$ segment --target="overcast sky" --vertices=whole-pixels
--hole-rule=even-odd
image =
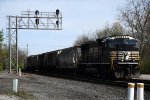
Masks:
[[[84,33],[84,34],[93,33],[98,29],[102,29],[107,23],[112,24],[112,23],[117,21],[117,18],[116,18],[119,13],[118,8],[119,8],[125,5],[126,1],[127,0],[0,0],[0,31],[3,27],[5,35],[6,38],[6,30],[8,22],[6,16],[12,15],[16,16],[16,15],[20,16],[22,11],[26,11],[30,9],[32,11],[38,10],[42,12],[53,12],[57,9],[58,9],[62,12],[63,16],[63,20],[62,24],[63,30],[51,30],[47,31],[35,30],[19,30],[19,47],[22,48],[26,49],[26,45],[28,44],[29,46],[29,54],[32,55],[47,52],[54,50],[60,49],[72,46],[74,41],[76,40],[78,36]]]

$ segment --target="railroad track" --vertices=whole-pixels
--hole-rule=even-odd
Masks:
[[[146,91],[150,91],[150,80],[146,80],[136,79],[119,79],[111,80],[97,79],[93,79],[93,82],[91,79],[91,82],[96,83],[108,85],[113,85],[114,86],[127,88],[128,87],[128,83],[135,83],[135,85],[138,83],[144,83],[144,90]]]
[[[61,78],[66,79],[79,81],[92,83],[97,84],[112,85],[114,86],[127,88],[128,87],[128,83],[136,83],[134,84],[139,83],[144,83],[144,90],[146,91],[150,91],[150,80],[133,79],[102,79],[98,76],[86,75],[79,75],[75,73],[67,74],[69,73],[55,73],[57,72],[53,73],[44,73],[46,72],[42,73],[36,72],[31,72],[35,74],[39,74],[41,75],[53,77],[57,78]]]

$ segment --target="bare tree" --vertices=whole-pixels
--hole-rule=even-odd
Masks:
[[[84,34],[80,35],[77,39],[78,40],[74,40],[76,41],[72,44],[75,46],[79,46],[84,43],[90,41],[90,39],[88,35]]]
[[[2,48],[3,42],[4,41],[3,34],[3,28],[1,32],[0,30],[0,50]]]
[[[18,58],[19,62],[18,60],[19,64],[19,68],[24,69],[24,59],[27,57],[26,50],[22,49],[19,48],[18,52],[18,56],[19,60]]]
[[[111,32],[110,35],[121,35],[126,34],[126,31],[125,30],[119,22],[115,22],[112,26],[111,28]]]
[[[96,33],[96,38],[101,38],[109,36],[111,31],[109,25],[108,25],[103,28],[105,29],[97,30]]]
[[[74,47],[76,45],[80,45],[88,41],[93,41],[97,39],[98,38],[102,38],[113,35],[121,35],[126,33],[126,31],[125,30],[119,22],[115,22],[115,24],[114,22],[112,26],[108,26],[110,25],[108,24],[103,28],[105,29],[97,30],[94,34],[88,33],[90,34],[83,34],[77,38],[77,39],[74,43]]]
[[[119,22],[115,22],[115,24],[114,22],[112,26],[107,25],[107,27],[106,25],[104,29],[97,31],[96,30],[96,34],[97,38],[101,38],[113,35],[122,35],[126,33],[126,31],[125,30]]]
[[[141,62],[145,54],[145,49],[147,45],[150,41],[150,32],[148,27],[149,27],[150,17],[150,0],[129,0],[127,5],[120,11],[121,15],[120,20],[123,21],[130,31],[134,37],[138,38],[140,42],[139,44],[140,50]]]

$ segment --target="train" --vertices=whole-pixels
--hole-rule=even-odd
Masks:
[[[29,71],[36,71],[34,70],[41,71],[46,71],[50,72],[54,70],[61,70],[65,71],[65,70],[69,69],[73,70],[78,73],[88,73],[101,76],[101,77],[106,78],[110,77],[117,78],[136,78],[140,76],[140,72],[139,59],[140,59],[139,55],[139,51],[138,40],[133,37],[129,35],[112,35],[114,36],[109,36],[102,38],[97,39],[94,41],[90,41],[86,42],[79,46],[75,46],[58,50],[44,53],[41,54],[28,56],[26,60],[26,65],[25,69]]]

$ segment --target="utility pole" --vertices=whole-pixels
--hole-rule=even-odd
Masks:
[[[21,16],[8,16],[8,22],[9,22],[8,26],[7,30],[8,28],[8,33],[9,37],[8,35],[9,43],[9,71],[11,74],[12,69],[16,70],[17,74],[18,72],[18,30],[22,29],[39,30],[62,30],[62,14],[58,9],[54,12],[41,12],[37,10],[35,11],[23,11]]]
[[[29,54],[28,49],[28,43],[27,46],[27,58],[28,56],[28,52]]]

